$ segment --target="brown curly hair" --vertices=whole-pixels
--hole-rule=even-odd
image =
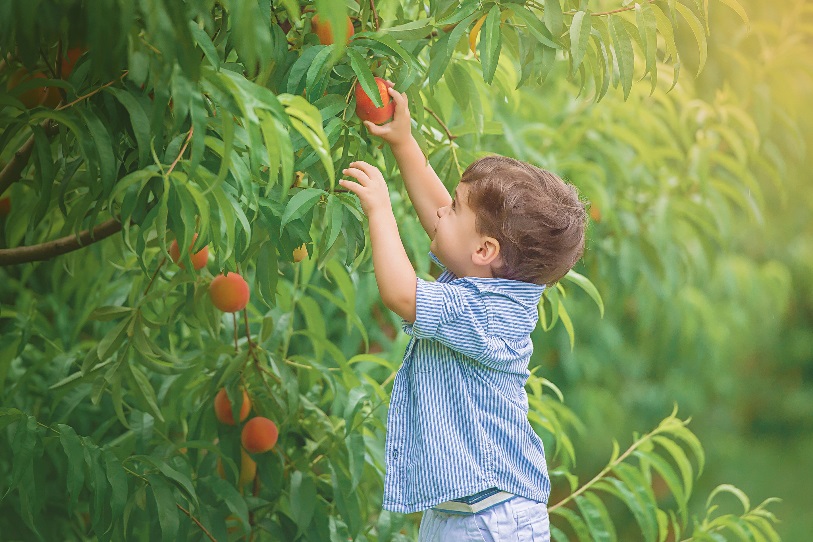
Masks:
[[[475,161],[464,172],[460,182],[467,184],[469,205],[476,215],[476,227],[479,234],[492,236],[499,241],[503,265],[492,270],[495,277],[548,285],[554,284],[566,274],[582,256],[584,248],[586,220],[585,205],[581,202],[576,188],[550,172],[518,160],[498,155],[491,155]]]

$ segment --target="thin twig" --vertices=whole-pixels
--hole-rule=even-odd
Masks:
[[[237,318],[236,313],[233,313],[234,331],[235,353],[239,353],[238,338],[238,331]]]
[[[128,70],[125,70],[122,75],[115,79],[108,82],[100,87],[89,93],[79,97],[75,100],[69,103],[63,105],[56,108],[56,110],[61,110],[67,108],[96,94],[105,88],[110,86],[124,78],[128,74]]]
[[[53,79],[60,79],[59,75],[55,73],[53,67],[49,64],[47,56],[40,46],[39,52],[42,58],[45,62],[46,67],[48,71],[51,75]]]
[[[604,16],[632,10],[636,9],[636,4],[626,7],[617,9],[610,11],[594,13],[590,13],[591,16]],[[567,11],[562,14],[571,15],[575,15],[578,11]],[[647,0],[647,3],[653,3],[657,0]]]
[[[457,136],[453,135],[449,129],[446,125],[434,111],[430,108],[424,107],[424,110],[431,114],[440,125],[442,127],[450,141],[454,140]]]
[[[278,377],[268,369],[262,366],[256,357],[254,365],[257,370],[270,376],[277,384],[281,384],[281,379]],[[269,387],[265,379],[262,379],[262,382],[266,385],[268,390],[270,394],[273,394],[273,390]]]
[[[142,297],[146,296],[150,289],[152,285],[160,270],[163,266],[166,261],[166,258],[164,257],[157,268],[146,288],[142,295]]]
[[[218,542],[209,532],[190,512],[180,505],[181,504],[176,503],[176,506],[190,518],[201,530],[212,542]]]
[[[376,9],[375,4],[375,0],[370,0],[370,3],[372,11],[374,18],[375,27],[376,31],[379,31],[380,27],[379,20]]]
[[[192,137],[194,131],[194,127],[191,127],[189,131],[186,139],[178,155],[173,162],[170,167],[166,174],[168,176],[173,170],[181,158],[185,151]]]
[[[254,346],[251,339],[247,309],[247,308],[243,310],[245,327],[247,342],[248,342],[249,352],[253,354],[253,348]]]

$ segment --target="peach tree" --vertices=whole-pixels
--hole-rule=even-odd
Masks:
[[[426,240],[408,204],[391,152],[368,134],[354,113],[358,87],[379,107],[376,77],[390,80],[410,97],[414,134],[436,171],[452,186],[468,162],[489,150],[533,156],[534,142],[513,138],[500,119],[500,107],[532,104],[517,88],[567,99],[590,92],[597,111],[621,111],[644,91],[670,105],[664,91],[679,87],[682,47],[675,32],[689,29],[701,69],[709,33],[707,1],[601,2],[601,9],[576,0],[281,1],[46,1],[0,4],[0,197],[6,203],[0,221],[0,447],[0,530],[8,539],[407,540],[415,537],[419,518],[381,511],[387,403],[406,338],[377,299],[365,222],[356,199],[336,186],[336,173],[356,158],[376,163],[392,180],[391,195],[405,245],[422,277],[431,277]],[[616,447],[605,469],[584,483],[570,472],[577,455],[570,436],[580,425],[555,384],[534,371],[528,383],[532,425],[546,439],[558,501],[550,501],[554,540],[616,540],[616,530],[606,502],[619,502],[629,511],[643,539],[773,536],[773,515],[732,486],[722,485],[709,496],[706,517],[689,517],[687,502],[705,459],[701,443],[674,412],[623,450]],[[603,312],[602,296],[587,276],[574,272],[547,294],[540,308],[544,330],[561,322],[574,340],[566,292],[586,292]],[[574,166],[568,176],[593,201],[609,200],[610,180]],[[244,279],[250,299],[232,299],[232,286],[211,288],[220,275]],[[634,136],[635,118],[627,118],[613,135],[641,150],[649,143]],[[720,514],[715,502],[727,493],[743,503],[742,513]],[[733,188],[715,184],[716,195],[742,202],[747,177]],[[735,147],[714,163],[734,170]],[[587,130],[567,132],[564,155]],[[625,149],[611,159],[634,165],[633,153]],[[654,495],[653,479],[667,486],[668,499]],[[735,12],[745,15],[737,0],[722,1]],[[632,199],[653,190],[628,188]],[[644,239],[634,249],[646,256],[649,244]],[[260,438],[245,431],[261,424]]]

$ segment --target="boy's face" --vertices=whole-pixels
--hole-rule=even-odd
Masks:
[[[457,188],[451,205],[439,208],[437,212],[438,219],[436,223],[434,235],[429,248],[447,268],[458,277],[478,275],[483,271],[473,261],[472,257],[481,245],[483,237],[476,232],[476,216],[473,210],[468,205],[468,188],[466,183],[460,183]]]

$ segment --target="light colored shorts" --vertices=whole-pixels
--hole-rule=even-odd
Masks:
[[[550,542],[549,519],[546,504],[519,496],[515,496],[509,500],[475,514],[463,515],[442,512],[431,509],[424,511],[419,531],[419,542]]]

